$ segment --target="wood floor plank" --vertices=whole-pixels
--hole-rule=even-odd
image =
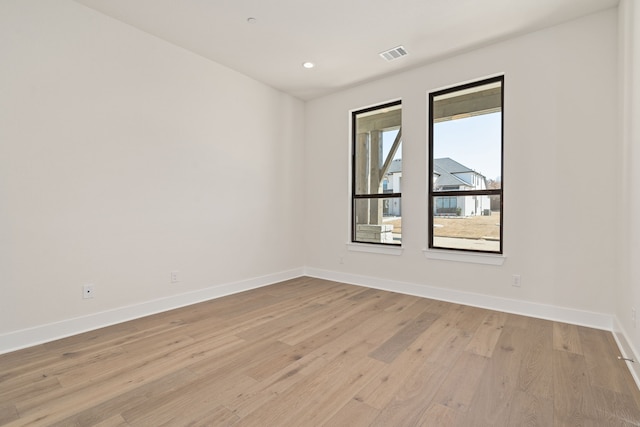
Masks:
[[[459,425],[459,413],[450,407],[445,406],[436,403],[429,406],[428,408],[418,421],[416,425],[423,426],[427,426],[450,427]]]
[[[553,332],[554,350],[566,351],[582,355],[583,353],[582,346],[579,335],[577,326],[557,322],[553,322]]]
[[[616,369],[617,365],[623,365],[627,362],[618,359],[618,353],[612,353],[610,349],[615,348],[615,343],[612,334],[604,331],[582,327],[578,327],[578,332],[582,345],[588,348],[589,352],[584,352],[585,360],[587,367],[589,376],[590,384],[613,391],[623,393],[629,392],[625,378],[625,370]]]
[[[284,284],[276,284],[267,288],[279,289],[272,292],[268,289],[261,288],[202,303],[197,305],[202,305],[210,315],[216,321],[214,329],[214,333],[239,333],[246,329],[255,327],[267,321],[286,316],[292,311],[296,311],[307,305],[314,305],[321,304],[322,298],[331,297],[337,298],[337,294],[341,292],[355,293],[355,291],[341,284],[319,280],[313,282],[305,281],[298,283],[294,281],[289,281]],[[242,312],[228,308],[227,298],[234,298],[234,307],[242,304],[244,296],[255,292],[258,296],[255,301],[260,301],[259,296],[265,294],[269,296],[269,303],[254,305],[252,310]],[[279,298],[278,302],[271,299],[275,297]],[[229,313],[225,317],[221,313]]]
[[[212,377],[219,376],[224,376],[229,371],[236,371],[245,373],[252,369],[261,363],[263,357],[268,358],[274,355],[291,350],[291,346],[276,340],[260,340],[252,342],[244,342],[240,345],[231,347],[225,352],[211,356],[205,357],[193,362],[188,366],[191,370],[199,375],[204,375]]]
[[[116,347],[98,352],[94,355],[88,358],[75,359],[76,363],[72,370],[67,367],[59,366],[55,369],[48,371],[48,375],[54,376],[60,383],[64,387],[71,387],[86,382],[88,378],[96,379],[115,370],[121,369],[123,365],[127,365],[131,359],[130,355],[123,349],[119,347]]]
[[[369,300],[363,300],[356,303],[348,309],[339,314],[334,314],[324,323],[315,328],[310,333],[305,339],[291,341],[287,339],[281,338],[281,341],[296,345],[300,348],[315,349],[320,347],[336,339],[342,335],[351,331],[377,315],[380,309],[385,307],[384,305],[380,306],[378,299],[371,299]]]
[[[438,301],[431,301],[429,308],[429,312],[438,313],[440,310],[441,317],[447,327],[455,328],[471,335],[475,334],[481,325],[480,321],[490,314],[495,312],[479,308],[457,304],[446,303]]]
[[[125,427],[130,425],[128,424],[119,414],[102,421],[95,424],[90,424],[94,427]],[[82,426],[82,424],[79,425]]]
[[[382,311],[387,312],[400,312],[404,311],[411,306],[417,304],[415,303],[420,303],[425,309],[433,304],[434,300],[424,299],[417,299],[411,295],[399,294],[395,294],[397,298],[394,303],[390,304],[390,305]],[[430,310],[432,312],[439,314],[438,311]]]
[[[294,346],[285,348],[281,351],[268,356],[261,357],[259,363],[245,371],[247,375],[259,381],[261,381],[282,370],[292,365],[296,361],[301,359],[309,353],[309,349]]]
[[[441,319],[437,319],[429,329],[415,340],[409,347],[409,349],[421,349],[425,354],[427,361],[440,364],[448,370],[455,362],[465,349],[472,337],[469,333],[456,327],[444,327],[438,332],[439,323]],[[434,336],[438,338],[438,345],[433,345],[432,340]]]
[[[444,379],[447,372],[442,366],[434,363],[427,362],[417,369],[411,376],[407,377],[403,384],[397,390],[393,398],[380,412],[380,413],[373,422],[371,426],[412,426],[420,424],[420,420],[424,418],[429,405]]]
[[[356,396],[357,399],[377,409],[382,410],[391,402],[396,394],[398,389],[402,386],[409,376],[413,374],[424,362],[421,351],[414,350],[410,352],[406,351],[399,356],[394,363],[402,364],[406,369],[400,370],[393,366],[387,366],[370,381]]]
[[[403,302],[399,305],[394,304],[376,315],[368,323],[359,325],[353,332],[357,333],[361,336],[366,336],[367,342],[371,343],[374,348],[381,346],[384,342],[388,340],[401,329],[427,309],[429,305],[428,302],[414,299],[409,305]]]
[[[117,347],[124,342],[128,342],[137,334],[149,334],[149,331],[141,332],[133,325],[129,325],[127,321],[127,326],[118,325],[89,332],[43,344],[8,354],[0,355],[0,365],[3,369],[0,373],[0,382],[10,381],[17,375],[24,379],[23,373],[27,370],[34,373],[39,371],[44,374],[53,368],[75,366],[73,358],[82,358],[89,354],[106,349]]]
[[[32,420],[46,419],[49,424],[66,417],[73,412],[80,412],[84,410],[120,394],[125,393],[136,388],[141,384],[161,378],[174,369],[179,369],[192,363],[193,359],[189,340],[178,344],[174,342],[168,343],[167,347],[158,352],[139,354],[131,358],[131,363],[118,367],[115,371],[103,372],[98,370],[85,381],[73,387],[63,387],[47,396],[31,397],[15,404],[21,414],[21,418]],[[45,403],[53,398],[58,404],[53,408],[48,407]]]
[[[344,370],[344,381],[335,381],[335,375],[329,375],[325,380],[325,384],[332,386],[323,388],[317,396],[307,404],[305,408],[292,421],[301,425],[307,425],[312,426],[324,424],[327,420],[333,417],[344,406],[344,402],[350,399],[369,381],[372,374],[380,371],[383,367],[382,363],[376,360],[364,357],[354,362],[348,367],[348,371]]]
[[[466,412],[469,408],[473,397],[477,389],[480,379],[488,365],[489,359],[485,357],[470,353],[464,352],[458,358],[448,371],[445,379],[434,397],[433,401],[443,406],[451,408],[459,412]]]
[[[40,395],[46,395],[58,390],[62,387],[56,377],[51,377],[38,370],[34,372],[30,372],[11,381],[0,382],[0,402],[16,401],[20,401]]]
[[[179,425],[188,427],[191,426],[202,426],[231,427],[237,425],[239,418],[228,409],[222,406],[219,406],[205,413],[198,413],[196,414],[190,413],[187,418],[179,420]],[[177,425],[173,422],[168,422],[163,425],[163,427],[168,427]]]
[[[354,316],[357,318],[369,314],[369,317],[376,315],[382,310],[393,304],[400,297],[396,294],[391,294],[381,302],[380,297],[383,291],[371,290],[375,292],[360,292],[355,300],[351,297],[343,301],[338,301],[331,306],[322,317],[316,319],[310,324],[306,324],[299,328],[294,328],[279,338],[280,340],[289,344],[294,345],[311,340],[318,336],[320,328],[327,330],[340,323],[344,324],[344,321]]]
[[[365,427],[370,426],[373,421],[379,414],[380,411],[356,399],[351,399],[340,410],[324,423],[321,425],[324,427],[346,426],[353,427]]]
[[[159,323],[157,318],[150,316],[138,319],[82,333],[62,339],[42,344],[42,348],[53,355],[60,353],[64,353],[73,352],[81,350],[85,351],[103,347],[110,344],[115,341],[120,342],[123,336],[131,336],[137,333],[149,333],[150,330],[145,322],[150,321],[155,324]],[[38,349],[38,345],[34,348]]]
[[[213,380],[206,377],[199,378],[171,395],[166,394],[145,404],[126,411],[121,414],[128,423],[135,425],[184,425],[190,422],[195,422],[203,418],[212,416],[212,411],[217,414],[217,409],[222,406],[222,402],[237,391],[255,384],[255,380],[242,375],[231,373],[226,378]],[[230,414],[235,421],[235,416]]]
[[[554,350],[553,360],[554,364],[554,422],[565,425],[582,425],[586,423],[598,423],[598,414],[594,389],[590,387],[588,377],[586,362],[583,355],[563,350]]]
[[[4,403],[0,403],[0,425],[7,424],[12,421],[18,420],[19,416],[17,409],[14,404],[8,401],[4,401]]]
[[[505,325],[496,344],[496,347],[482,374],[466,415],[464,422],[469,424],[478,423],[478,425],[508,425],[509,416],[513,397],[517,387],[521,360],[527,349],[527,336],[522,334],[520,329]]]
[[[403,351],[440,316],[427,311],[424,311],[406,324],[384,343],[373,351],[369,356],[383,362],[390,363]]]
[[[516,390],[511,400],[511,407],[506,425],[513,426],[553,426],[553,416],[554,418],[553,402],[551,399],[538,396],[518,390]]]
[[[320,357],[307,356],[295,362],[252,386],[241,391],[225,402],[225,406],[241,417],[245,417],[261,408],[265,407],[269,402],[280,399],[285,392],[296,384],[302,381],[310,375],[313,375],[329,363],[329,361]]]
[[[314,375],[306,377],[280,395],[278,399],[267,403],[257,410],[242,418],[237,425],[241,426],[288,425],[315,425],[313,424],[304,424],[301,419],[313,417],[324,417],[329,418],[335,414],[354,393],[353,389],[359,389],[364,381],[368,380],[372,374],[383,367],[384,363],[365,357],[371,347],[361,342],[318,370]],[[341,403],[335,402],[333,396],[346,388],[350,396],[346,398]],[[317,420],[316,426],[327,420]]]
[[[486,315],[481,324],[476,330],[472,338],[467,346],[466,351],[485,357],[491,357],[497,342],[499,338],[507,318],[507,313],[491,312]]]
[[[281,301],[281,298],[277,296],[267,294],[261,295],[251,293],[247,293],[246,297],[232,304],[226,304],[223,306],[216,306],[216,315],[220,317],[231,318],[240,317],[257,309],[261,309],[271,305],[276,304]]]
[[[191,383],[197,380],[198,376],[186,369],[181,369],[170,373],[156,380],[145,383],[127,392],[120,394],[102,402],[98,402],[84,410],[75,412],[70,416],[50,425],[54,427],[77,426],[92,426],[108,420],[122,418],[120,414],[138,407],[145,407],[147,403],[166,395],[172,395],[178,390]]]
[[[151,425],[312,426],[509,426],[513,425],[594,426],[640,425],[640,393],[625,363],[616,358],[619,353],[612,333],[319,279],[304,277],[154,315],[0,356],[0,426],[147,426]]]
[[[598,413],[598,420],[602,421],[603,425],[624,425],[635,426],[639,425],[638,421],[640,418],[640,408],[635,405],[631,396],[595,386],[594,390],[595,396],[594,402],[597,406],[596,409]]]
[[[314,279],[322,285],[322,289],[327,291],[313,296],[312,302],[316,304],[331,306],[342,303],[343,301],[347,300],[352,296],[362,291],[362,287],[356,286],[346,286],[342,283],[327,281],[318,279]]]
[[[518,325],[516,330],[520,331],[522,335],[527,337],[525,344],[525,348],[518,375],[518,390],[543,399],[548,399],[553,393],[553,327],[552,322],[538,319],[532,319],[522,328],[519,322],[511,322],[512,316],[509,317],[508,325]],[[518,316],[519,321],[522,316]]]
[[[251,328],[246,328],[242,331],[235,334],[239,337],[249,341],[264,338],[271,338],[280,339],[284,342],[288,341],[282,338],[292,329],[303,328],[308,325],[316,322],[320,322],[326,317],[328,309],[322,305],[314,304],[301,307],[297,310],[290,312],[287,316],[277,317]]]
[[[452,327],[441,318],[437,318],[428,329],[421,334],[401,353],[395,358],[392,365],[386,368],[363,389],[359,394],[363,401],[375,408],[382,410],[393,400],[397,392],[409,379],[412,375],[426,363],[430,361],[430,357],[443,351],[447,352],[455,342],[463,342],[459,338],[461,331]],[[397,369],[400,365],[404,369]],[[443,357],[443,362],[447,361]]]
[[[423,303],[412,304],[403,310],[391,312],[384,310],[381,313],[376,311],[374,316],[368,318],[366,322],[361,322],[353,326],[348,332],[322,344],[311,351],[310,356],[321,357],[331,360],[338,356],[353,345],[355,341],[354,337],[364,340],[373,349],[379,346],[405,325],[409,321],[419,314],[426,307]],[[309,344],[304,341],[294,347],[308,348]]]

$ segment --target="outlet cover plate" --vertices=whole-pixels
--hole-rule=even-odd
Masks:
[[[87,284],[83,285],[82,290],[83,299],[90,299],[94,298],[94,293],[95,293],[93,284]]]

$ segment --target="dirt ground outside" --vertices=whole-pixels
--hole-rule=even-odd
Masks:
[[[434,236],[439,237],[445,237],[475,239],[484,239],[499,240],[500,236],[500,212],[492,212],[492,215],[486,216],[458,217],[434,217]],[[402,235],[402,222],[401,218],[395,218],[391,220],[385,220],[385,224],[393,224],[393,235]]]
[[[434,236],[441,237],[452,237],[476,239],[487,239],[498,240],[500,237],[500,213],[493,212],[492,215],[486,216],[458,217],[434,217]]]
[[[392,219],[386,219],[384,220],[384,224],[389,224],[393,225],[393,235],[397,234],[401,235],[402,233],[402,218],[400,217],[396,217]]]

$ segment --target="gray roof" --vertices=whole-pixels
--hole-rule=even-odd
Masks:
[[[434,173],[438,176],[435,182],[435,186],[437,187],[452,186],[456,187],[463,186],[472,186],[467,182],[450,173],[446,170],[442,168],[434,162]]]
[[[402,172],[402,160],[401,158],[399,159],[394,159],[391,163],[387,172],[388,173]]]
[[[450,158],[442,158],[434,159],[434,172],[438,177],[435,183],[436,187],[451,186],[456,186],[454,187],[465,186],[470,187],[473,185],[456,176],[455,174],[472,172],[477,173],[471,169]],[[402,171],[402,159],[394,159],[391,163],[387,172],[389,174]]]
[[[473,172],[473,170],[467,167],[448,157],[444,158],[434,159],[434,168],[437,167],[441,169],[446,171],[451,174]]]
[[[435,187],[461,187],[459,186],[474,187],[471,183],[465,181],[457,176],[457,174],[465,173],[469,173],[469,172],[477,174],[484,178],[484,176],[450,158],[442,158],[434,159],[434,173],[438,175],[438,176],[434,183]]]

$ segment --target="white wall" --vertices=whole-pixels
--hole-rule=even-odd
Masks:
[[[619,285],[616,290],[616,316],[618,320],[617,330],[619,341],[628,345],[624,349],[629,357],[638,358],[640,354],[640,269],[640,222],[638,214],[640,210],[640,124],[639,120],[640,108],[640,5],[634,0],[621,0],[619,7],[619,38],[620,116],[620,130],[619,137],[622,143],[622,149],[620,159],[620,196],[622,207],[619,221],[620,245],[622,249],[619,266],[620,276]],[[636,378],[640,378],[640,368],[636,363],[629,366],[635,369]],[[637,311],[636,321],[632,320],[632,308]]]
[[[521,301],[545,307],[564,307],[578,312],[612,314],[615,306],[612,290],[617,277],[617,257],[620,247],[617,240],[615,208],[619,205],[616,195],[611,193],[618,172],[620,149],[617,138],[617,11],[611,10],[460,55],[309,102],[306,108],[306,222],[315,226],[306,230],[306,266],[317,274],[339,278],[369,277],[400,289],[429,289],[426,293],[442,290]],[[507,258],[502,267],[426,259],[421,250],[427,246],[427,140],[427,95],[429,91],[501,73],[505,75],[504,251]],[[349,110],[398,98],[403,101],[403,253],[398,256],[347,251],[346,244],[349,234]],[[512,274],[521,274],[522,288],[511,287]],[[594,172],[611,179],[590,180]]]
[[[263,284],[273,278],[300,274],[304,261],[301,234],[304,103],[237,73],[68,0],[3,0],[0,4],[0,336],[0,350],[10,348],[12,334],[25,328],[55,325],[46,333],[63,335],[74,331],[64,321],[231,283]],[[81,300],[81,285],[93,282],[97,296],[91,300]],[[168,283],[171,270],[179,270],[183,281],[176,285]],[[229,183],[230,176],[242,178]]]

